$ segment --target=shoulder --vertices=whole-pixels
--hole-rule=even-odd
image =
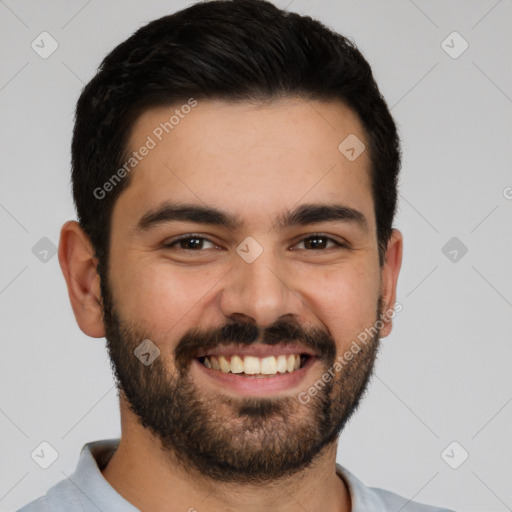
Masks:
[[[102,477],[98,464],[103,465],[119,444],[119,439],[109,439],[87,443],[82,448],[76,470],[73,474],[57,483],[47,491],[45,495],[40,497],[21,508],[16,512],[68,512],[72,510],[93,510],[97,512],[98,508],[92,499],[111,504],[121,500],[119,496]]]
[[[454,512],[453,510],[425,504],[413,501],[397,494],[380,488],[368,488],[369,491],[375,494],[385,508],[381,509],[388,511],[403,510],[403,512]]]
[[[80,497],[75,486],[72,485],[69,479],[64,479],[49,489],[47,493],[22,507],[16,512],[69,512],[69,510],[77,510],[80,506]]]
[[[352,512],[388,512],[400,510],[404,512],[455,512],[452,510],[420,503],[394,493],[383,489],[366,487],[362,482],[345,468],[336,463],[336,471],[344,480],[349,490],[352,502]]]
[[[47,498],[46,496],[43,496],[27,504],[16,512],[48,512],[49,510]]]

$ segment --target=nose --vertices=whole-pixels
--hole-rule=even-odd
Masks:
[[[285,317],[297,317],[303,314],[305,306],[298,291],[294,290],[294,280],[290,269],[286,269],[286,262],[282,261],[272,250],[264,249],[261,255],[251,263],[244,261],[241,257],[235,256],[234,268],[228,273],[220,298],[220,307],[224,315],[233,320],[250,322],[264,328]]]

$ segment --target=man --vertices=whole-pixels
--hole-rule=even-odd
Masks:
[[[73,191],[79,222],[69,221],[62,227],[59,257],[75,316],[81,330],[91,337],[105,337],[119,389],[122,439],[91,442],[84,446],[76,472],[22,511],[264,511],[440,511],[380,489],[370,489],[335,461],[339,434],[357,406],[371,376],[380,338],[390,334],[402,254],[402,235],[392,227],[397,198],[396,188],[400,158],[396,128],[365,59],[349,41],[309,18],[285,12],[262,0],[202,2],[146,25],[107,56],[78,101],[72,148]]]

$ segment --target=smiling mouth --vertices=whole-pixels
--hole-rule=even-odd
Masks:
[[[280,375],[292,373],[302,368],[312,356],[308,354],[283,354],[274,356],[260,357],[246,355],[246,356],[234,354],[230,356],[214,355],[197,357],[198,361],[204,366],[210,369],[225,373],[238,374],[241,376],[259,376],[259,377]]]

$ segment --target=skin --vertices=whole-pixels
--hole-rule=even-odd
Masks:
[[[337,355],[345,352],[358,334],[375,322],[375,304],[382,293],[384,311],[391,309],[396,300],[396,287],[402,259],[402,234],[393,229],[383,268],[379,265],[375,215],[370,186],[368,150],[351,163],[338,149],[338,145],[351,133],[368,145],[359,117],[340,102],[306,101],[295,97],[264,104],[232,103],[202,100],[142,161],[132,173],[130,186],[120,195],[113,209],[109,280],[117,310],[124,319],[130,319],[156,342],[170,371],[173,365],[172,351],[180,337],[195,326],[206,328],[221,325],[229,318],[251,320],[263,328],[288,314],[302,325],[327,327],[335,339]],[[348,489],[335,472],[337,440],[319,453],[314,464],[293,476],[265,486],[264,493],[259,486],[212,482],[199,474],[192,475],[172,463],[155,436],[140,425],[120,393],[122,437],[120,445],[102,475],[125,498],[143,511],[224,510],[258,512],[270,509],[280,512],[297,510],[297,502],[307,511],[349,511],[351,507]],[[59,257],[76,320],[82,331],[92,337],[104,337],[100,287],[92,245],[77,223],[71,220],[62,227]],[[206,205],[239,215],[245,225],[238,230],[181,221],[163,224],[144,233],[134,229],[143,214],[168,200]],[[367,218],[368,230],[348,222],[323,222],[279,231],[274,228],[279,214],[302,203],[339,203],[359,210]],[[176,106],[149,110],[140,117],[133,128],[129,149],[138,149],[159,123],[167,120]],[[210,240],[201,251],[163,248],[162,243],[185,233],[198,233]],[[219,393],[237,398],[237,394],[223,386],[215,386],[197,371],[190,376],[200,392],[217,406]],[[248,235],[254,238],[264,250],[256,260],[248,265],[236,252],[237,247]],[[345,248],[332,245],[322,250],[307,250],[303,239],[319,232],[349,246]],[[283,392],[290,396],[310,387],[326,369],[319,366],[312,368],[301,388]],[[306,418],[311,408],[297,405],[297,421]],[[388,336],[393,323],[389,318],[379,336]],[[229,409],[224,411],[229,422]]]

